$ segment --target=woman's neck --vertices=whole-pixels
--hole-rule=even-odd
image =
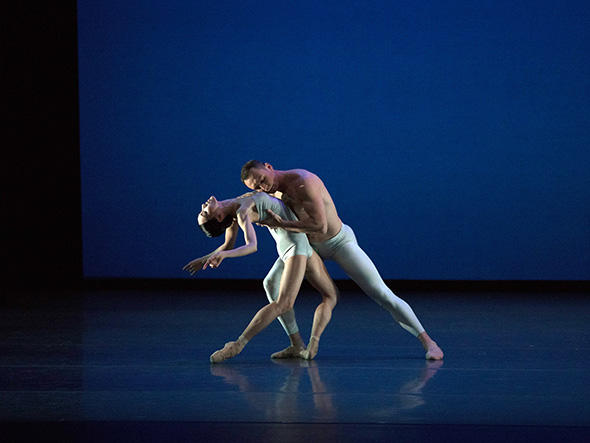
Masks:
[[[228,215],[235,215],[237,211],[240,206],[240,203],[236,200],[239,200],[235,198],[233,199],[229,199],[221,201],[218,202],[219,208],[222,212],[223,216],[225,217]]]

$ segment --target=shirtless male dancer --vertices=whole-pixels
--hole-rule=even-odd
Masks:
[[[278,195],[295,213],[299,220],[286,220],[268,210],[269,217],[258,223],[271,227],[281,228],[295,232],[303,232],[307,234],[311,245],[324,260],[329,259],[336,261],[352,280],[357,283],[364,293],[389,312],[402,327],[418,338],[426,351],[426,360],[443,360],[443,352],[436,342],[430,338],[409,305],[390,290],[384,282],[375,266],[367,255],[359,246],[352,229],[341,221],[329,192],[319,177],[305,169],[276,170],[268,163],[252,160],[244,165],[241,172],[242,182],[250,189]],[[276,291],[281,277],[281,270],[273,268],[264,281],[266,291]],[[272,355],[276,358],[289,358],[298,356],[301,349],[293,345],[282,351]],[[284,324],[296,324],[293,311],[283,314]]]

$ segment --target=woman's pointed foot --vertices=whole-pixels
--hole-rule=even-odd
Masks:
[[[240,353],[243,348],[237,341],[232,341],[234,342],[229,342],[225,344],[224,348],[220,349],[213,353],[210,357],[210,363],[219,363],[225,360],[232,358]]]

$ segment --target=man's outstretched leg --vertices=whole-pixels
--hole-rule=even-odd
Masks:
[[[343,246],[334,257],[351,278],[359,285],[362,290],[381,306],[386,309],[401,326],[417,338],[423,346],[426,352],[425,359],[434,360],[441,360],[444,356],[443,352],[435,341],[431,339],[422,326],[409,304],[392,292],[382,279],[372,261],[357,244],[350,242]]]
[[[384,282],[375,266],[371,260],[358,244],[351,228],[344,224],[340,233],[335,238],[318,245],[313,245],[323,258],[335,260],[352,280],[357,283],[364,293],[389,312],[398,323],[421,342],[426,352],[426,359],[441,360],[445,355],[436,342],[428,336],[412,309],[406,302],[394,294]]]

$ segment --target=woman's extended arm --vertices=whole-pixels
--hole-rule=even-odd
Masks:
[[[253,206],[252,204],[247,207],[240,208],[237,212],[237,223],[244,233],[245,245],[232,249],[219,251],[209,256],[203,266],[203,270],[208,266],[214,268],[218,267],[221,263],[223,259],[228,258],[239,257],[251,254],[257,251],[257,240],[255,231],[251,219],[251,213]]]
[[[239,229],[238,224],[235,220],[230,227],[228,227],[225,232],[225,238],[224,243],[217,248],[213,251],[206,255],[193,260],[184,266],[182,269],[188,271],[192,276],[198,271],[205,268],[205,264],[208,259],[215,254],[219,252],[232,249],[234,247],[238,232]]]

